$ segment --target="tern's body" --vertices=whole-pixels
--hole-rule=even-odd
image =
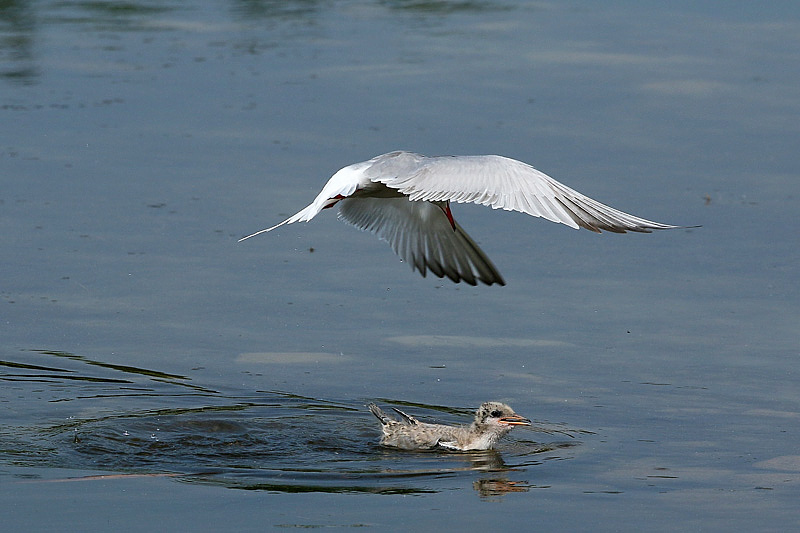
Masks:
[[[450,202],[482,204],[497,209],[518,211],[567,225],[575,229],[582,227],[595,232],[647,232],[678,227],[640,218],[609,207],[569,188],[523,162],[496,155],[428,157],[410,152],[397,151],[381,155],[367,161],[348,166],[335,173],[310,205],[281,223],[253,234],[243,239],[298,221],[309,221],[324,209],[339,204],[339,218],[361,229],[371,231],[390,243],[396,253],[424,276],[429,270],[437,276],[476,285],[478,280],[488,285],[506,283],[487,256],[452,217]]]
[[[493,448],[497,441],[517,425],[530,425],[530,420],[517,415],[510,406],[497,402],[486,402],[480,406],[471,425],[467,426],[452,426],[423,423],[397,409],[393,409],[402,417],[399,421],[388,417],[376,404],[368,404],[370,411],[381,421],[383,433],[381,445],[411,450],[422,450],[438,448],[461,451],[482,450]]]

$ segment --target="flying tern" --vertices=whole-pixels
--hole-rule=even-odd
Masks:
[[[505,285],[505,281],[489,258],[455,220],[450,209],[451,202],[480,204],[494,208],[520,212],[566,225],[574,229],[585,228],[595,232],[644,232],[682,227],[652,221],[629,214],[603,204],[564,185],[526,163],[498,155],[429,157],[406,151],[394,151],[342,168],[332,176],[311,204],[279,224],[244,237],[239,242],[294,222],[309,221],[324,209],[339,205],[339,218],[359,228],[376,234],[391,245],[397,255],[425,276],[428,271],[441,278],[446,277],[455,282],[495,284]]]

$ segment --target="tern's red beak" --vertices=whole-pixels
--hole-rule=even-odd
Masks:
[[[508,425],[532,425],[530,420],[519,415],[511,415],[500,418],[499,421],[500,423]]]

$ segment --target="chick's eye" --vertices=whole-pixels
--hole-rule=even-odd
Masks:
[[[502,412],[498,410],[495,410],[490,413],[490,415],[494,418],[498,418],[502,416]]]

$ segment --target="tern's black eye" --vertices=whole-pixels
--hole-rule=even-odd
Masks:
[[[490,413],[491,417],[496,418],[497,418],[501,417],[503,413],[502,412],[498,410],[495,410]]]

